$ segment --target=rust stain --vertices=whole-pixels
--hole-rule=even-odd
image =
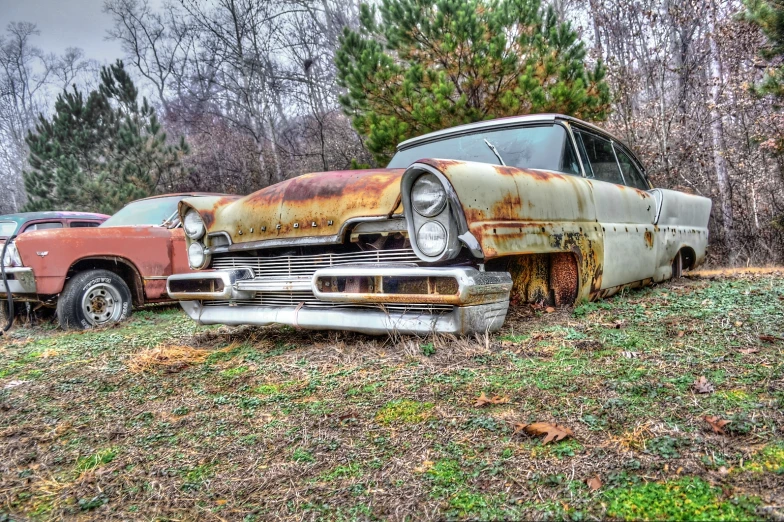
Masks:
[[[654,244],[654,237],[651,231],[647,230],[646,230],[644,234],[644,238],[645,242],[648,247],[649,248],[653,248]]]

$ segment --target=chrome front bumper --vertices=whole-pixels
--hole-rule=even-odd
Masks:
[[[317,269],[313,276],[301,276],[254,278],[252,269],[245,268],[174,275],[167,280],[168,296],[179,301],[190,317],[202,324],[253,325],[286,324],[305,329],[338,329],[373,334],[397,333],[408,334],[450,333],[463,334],[498,330],[502,326],[508,309],[512,280],[507,272],[481,272],[471,267],[420,267],[413,265],[371,265],[365,264]],[[265,296],[278,296],[287,293],[308,297],[297,306],[264,306]],[[430,312],[427,306],[438,307]]]
[[[35,276],[31,268],[23,267],[6,267],[5,271],[9,288],[12,295],[23,294],[36,294],[36,285]],[[7,297],[5,285],[2,282],[2,278],[0,275],[0,297]]]

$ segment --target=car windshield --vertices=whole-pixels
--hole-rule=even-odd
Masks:
[[[17,222],[11,221],[0,221],[0,238],[6,238],[11,236],[16,230],[18,226]]]
[[[493,130],[484,130],[471,134],[450,137],[409,147],[396,153],[389,164],[388,168],[405,168],[419,159],[428,158],[447,159],[495,164],[503,164],[514,167],[549,170],[580,175],[577,160],[563,125],[554,124]]]
[[[101,227],[127,226],[134,225],[160,225],[177,211],[177,206],[183,196],[172,196],[142,200],[130,203],[113,215],[106,221],[99,226]]]

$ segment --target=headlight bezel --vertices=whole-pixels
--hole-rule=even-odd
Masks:
[[[8,243],[7,247],[3,246],[0,246],[0,252],[5,248],[5,254],[0,261],[5,268],[15,268],[23,266],[22,262],[21,257],[14,241]]]
[[[408,230],[408,234],[412,248],[418,257],[425,262],[432,263],[444,261],[456,258],[462,250],[461,234],[466,235],[468,231],[467,223],[458,197],[448,178],[437,169],[425,163],[418,162],[411,165],[402,176],[401,183],[401,197]],[[413,186],[420,177],[429,174],[433,175],[441,185],[446,195],[446,202],[439,214],[426,218],[413,208],[411,196]],[[422,226],[429,221],[438,222],[446,231],[447,236],[446,247],[437,255],[429,255],[420,248],[417,242],[417,234]],[[483,257],[481,250],[471,249],[472,254],[476,257]]]
[[[187,237],[193,241],[197,241],[204,237],[206,233],[206,226],[200,214],[197,210],[190,208],[185,213],[182,220],[183,229]],[[189,227],[195,223],[192,223],[193,219],[199,220],[196,223],[199,228],[195,231],[193,233],[189,232]],[[191,223],[189,223],[189,217],[190,219]]]

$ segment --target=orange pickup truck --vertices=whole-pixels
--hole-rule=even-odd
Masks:
[[[7,312],[7,296],[9,290],[14,300],[36,303],[38,307],[56,307],[61,327],[88,328],[121,321],[128,317],[133,306],[170,300],[166,292],[166,280],[169,275],[190,271],[182,228],[177,211],[180,200],[187,197],[196,197],[217,194],[183,193],[141,199],[127,205],[98,227],[33,231],[21,235],[9,244],[2,262],[6,282],[0,281],[0,316]]]

